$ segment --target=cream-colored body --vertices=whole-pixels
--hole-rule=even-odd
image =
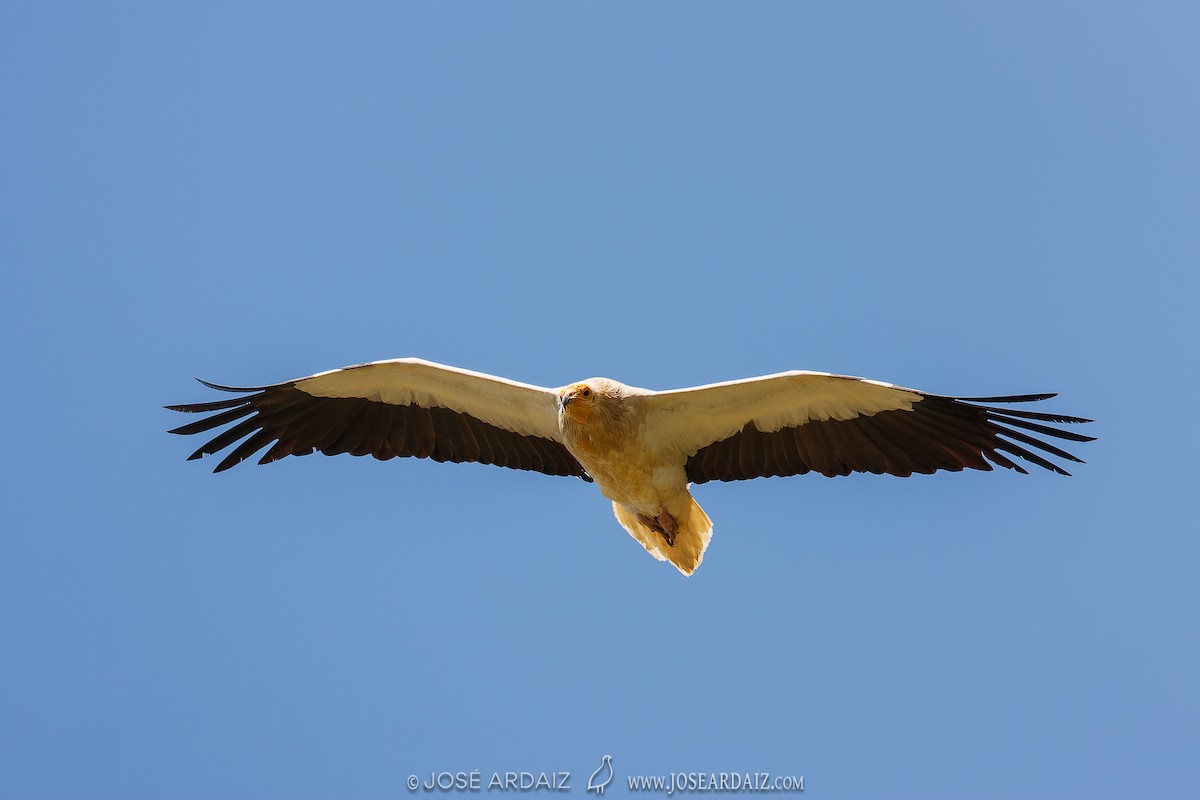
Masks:
[[[595,481],[602,494],[613,502],[614,514],[622,526],[658,560],[668,560],[687,576],[699,566],[712,535],[712,522],[689,493],[685,470],[686,456],[648,430],[650,392],[626,386],[610,379],[594,378],[564,389],[560,394],[559,427],[564,444]]]

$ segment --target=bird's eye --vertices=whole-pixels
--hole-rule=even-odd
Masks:
[[[591,396],[591,392],[590,388],[586,387],[585,387],[582,392],[582,396],[585,397],[589,397]]]

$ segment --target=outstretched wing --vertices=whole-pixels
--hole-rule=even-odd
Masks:
[[[992,404],[1024,403],[1048,399],[1054,394],[961,398],[936,395],[865,379],[811,372],[789,372],[770,376],[653,394],[647,398],[647,428],[658,446],[672,449],[686,459],[687,478],[693,483],[801,474],[814,471],[830,477],[859,471],[902,476],[939,470],[992,469],[992,464],[1026,473],[1014,457],[1066,476],[1064,469],[1030,448],[1073,462],[1081,460],[1041,437],[1083,442],[1094,439],[1047,423],[1085,423],[1091,420],[1071,416],[998,407]]]
[[[238,443],[213,470],[220,473],[272,445],[257,463],[264,464],[287,456],[313,453],[369,455],[381,460],[406,456],[456,462],[475,462],[592,480],[561,442],[557,426],[556,391],[416,359],[398,359],[348,367],[274,385],[245,388],[226,387],[200,381],[211,388],[241,394],[234,398],[212,402],[166,406],[173,411],[212,414],[170,432],[187,435],[202,433],[236,422],[191,454],[189,460],[216,453]]]

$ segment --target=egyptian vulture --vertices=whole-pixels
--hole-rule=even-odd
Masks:
[[[1015,458],[1067,476],[1067,471],[1032,449],[1080,464],[1080,459],[1040,437],[1086,442],[1093,438],[1046,423],[1089,423],[1080,417],[995,406],[1045,400],[1054,394],[965,398],[937,395],[871,380],[816,372],[796,371],[671,391],[650,391],[595,377],[554,390],[408,357],[357,365],[267,386],[240,388],[201,383],[239,397],[166,407],[176,411],[209,415],[170,431],[188,436],[232,424],[189,456],[192,460],[233,447],[213,471],[224,471],[268,447],[259,464],[312,453],[370,455],[380,460],[406,456],[456,462],[477,462],[593,481],[612,504],[617,520],[650,554],[690,575],[700,564],[712,534],[712,522],[688,492],[689,484],[817,472],[829,477],[861,472],[901,476],[967,468],[990,471],[993,464],[1027,473]]]

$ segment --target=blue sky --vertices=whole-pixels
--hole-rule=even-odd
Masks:
[[[0,557],[0,796],[30,798],[390,798],[408,796],[407,777],[443,771],[571,771],[575,796],[606,752],[624,776],[718,771],[805,775],[807,797],[1177,797],[1193,790],[1199,714],[1193,398],[1200,204],[1197,11],[1187,3],[873,4],[175,4],[7,4],[0,13],[0,146],[7,459]],[[954,395],[1060,391],[1051,408],[1098,419],[1074,477],[988,473],[776,479],[696,488],[716,533],[702,569],[690,580],[648,557],[617,524],[599,492],[582,482],[471,465],[312,457],[221,473],[183,460],[195,444],[163,433],[182,421],[161,405],[213,398],[191,375],[234,385],[273,382],[362,361],[412,355],[552,387],[597,374],[660,390],[798,368],[850,373]]]

